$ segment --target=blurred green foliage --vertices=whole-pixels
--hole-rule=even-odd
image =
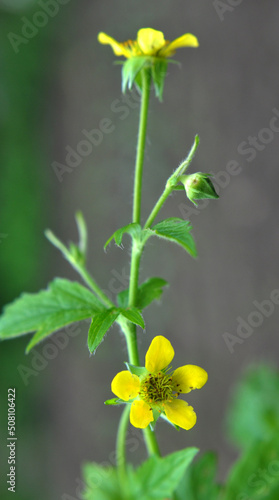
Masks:
[[[227,424],[228,432],[232,442],[242,448],[246,448],[253,444],[256,440],[270,440],[279,433],[279,379],[277,371],[271,367],[262,365],[258,367],[250,367],[244,379],[239,384],[234,393],[230,410],[228,414]]]
[[[48,43],[50,34],[59,20],[54,20],[38,32],[35,38],[19,46],[19,53],[15,53],[8,37],[9,33],[21,34],[23,16],[31,19],[34,12],[38,11],[37,1],[9,2],[0,7],[0,63],[1,69],[0,92],[0,129],[1,141],[0,154],[1,176],[0,189],[1,211],[0,240],[0,267],[1,283],[0,300],[1,306],[14,299],[22,291],[23,283],[26,290],[36,289],[46,274],[46,266],[40,265],[46,256],[43,244],[42,230],[45,226],[47,192],[47,160],[45,152],[43,118],[47,110],[46,85],[49,69]],[[38,385],[36,376],[28,386],[22,380],[17,369],[20,364],[26,364],[24,357],[24,346],[20,339],[12,343],[1,342],[0,365],[1,390],[0,395],[0,425],[5,438],[7,430],[7,387],[16,387],[16,428],[20,438],[17,450],[17,485],[15,497],[21,500],[29,500],[34,498],[49,499],[50,491],[42,464],[43,450],[46,440],[42,435],[40,439],[40,455],[37,437],[40,433],[38,419],[40,399],[38,392],[42,390],[43,380]],[[1,459],[4,478],[8,472],[7,457],[7,450],[4,445]],[[0,486],[0,499],[6,499],[8,494],[6,481],[2,480]],[[36,456],[41,466],[41,471],[32,468]]]

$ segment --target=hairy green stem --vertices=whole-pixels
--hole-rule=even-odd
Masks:
[[[87,285],[91,288],[104,304],[105,305],[110,308],[110,307],[114,307],[114,303],[107,297],[96,282],[84,267],[77,263],[74,265],[73,263],[72,265],[81,276]]]
[[[154,455],[161,456],[160,450],[158,444],[154,431],[153,432],[149,426],[143,430],[144,434],[145,441],[148,452],[150,456]]]
[[[144,69],[141,71],[142,77],[142,91],[141,106],[139,124],[139,130],[137,148],[137,153],[135,169],[134,190],[133,218],[133,222],[140,224],[141,214],[141,203],[142,181],[142,176],[144,156],[145,148],[146,134],[147,124],[148,110],[150,90],[150,74],[148,69]]]
[[[150,88],[150,75],[148,70],[144,69],[142,72],[142,95],[139,125],[139,130],[136,161],[135,168],[134,193],[133,214],[133,222],[140,224],[141,216],[142,177],[145,147],[147,123]],[[137,298],[139,274],[140,262],[142,251],[142,247],[134,238],[132,248],[129,290],[129,307],[136,307],[137,303]],[[126,337],[127,346],[130,364],[140,365],[138,350],[136,325],[130,323],[126,323],[123,330]],[[127,427],[127,417],[125,411],[121,419],[119,427],[117,445],[117,454],[120,473],[122,477],[125,473],[125,446]],[[154,433],[148,428],[144,430],[144,438],[149,455],[155,454],[160,455],[158,444]],[[127,404],[127,413],[130,408]]]
[[[173,187],[172,186],[167,184],[167,185],[164,191],[158,200],[148,218],[144,226],[144,230],[150,227],[157,216],[162,207],[167,199],[171,193],[173,189]]]
[[[199,136],[196,134],[194,142],[185,160],[179,165],[175,171],[169,178],[166,184],[165,189],[155,205],[148,218],[144,226],[144,229],[150,228],[150,227],[167,199],[178,183],[181,175],[186,171],[194,157],[196,151],[199,143]]]

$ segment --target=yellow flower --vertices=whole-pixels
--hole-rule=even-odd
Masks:
[[[161,58],[165,58],[170,57],[175,54],[176,50],[181,47],[198,47],[199,44],[197,38],[191,34],[185,34],[171,42],[165,40],[164,35],[161,31],[158,31],[151,28],[143,28],[138,31],[137,40],[129,40],[121,43],[116,41],[115,39],[102,32],[98,36],[98,41],[102,44],[110,44],[116,56],[123,56],[128,59],[133,57],[142,56],[153,56]]]
[[[130,419],[131,424],[138,428],[145,428],[160,415],[166,417],[172,423],[184,429],[189,430],[196,424],[196,415],[192,407],[187,404],[184,400],[177,398],[182,393],[187,393],[194,389],[200,389],[207,382],[208,376],[206,370],[194,365],[185,365],[171,372],[167,367],[171,362],[174,356],[174,350],[170,342],[163,336],[157,336],[152,341],[146,354],[145,363],[145,368],[139,376],[128,371],[121,371],[114,378],[111,385],[112,392],[122,400],[127,402],[131,402]]]

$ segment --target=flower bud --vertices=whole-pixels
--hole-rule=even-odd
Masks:
[[[183,184],[185,188],[186,194],[190,201],[197,206],[197,203],[193,200],[213,198],[215,199],[220,198],[216,192],[213,184],[210,178],[212,176],[209,174],[198,172],[190,175],[184,175],[179,178],[179,181]]]

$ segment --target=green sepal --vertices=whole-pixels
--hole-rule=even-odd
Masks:
[[[116,308],[112,308],[104,311],[95,315],[92,320],[89,330],[88,335],[88,348],[91,353],[95,352],[98,347],[102,341],[105,335],[110,328],[117,319],[120,313]]]
[[[63,279],[57,278],[49,284],[47,289],[34,294],[24,293],[12,303],[4,308],[4,313],[0,319],[0,339],[7,339],[19,336],[35,331],[37,331],[27,346],[27,352],[43,339],[58,330],[74,322],[89,318],[105,309],[98,299],[89,290],[78,283]]]
[[[107,247],[110,242],[114,239],[117,246],[121,246],[123,236],[126,232],[128,234],[133,238],[140,239],[142,231],[140,225],[136,223],[131,223],[114,232],[112,236],[108,239],[104,246],[105,251]]]
[[[153,417],[154,419],[149,425],[152,431],[154,431],[156,426],[157,421],[162,414],[158,411],[153,409]]]
[[[187,197],[193,204],[197,206],[197,203],[193,200],[206,199],[218,199],[219,197],[215,190],[213,183],[210,178],[213,175],[205,173],[198,172],[190,175],[182,175],[179,180],[184,185]]]
[[[170,425],[176,429],[178,431],[180,431],[180,427],[169,420],[165,414],[163,413],[160,414],[160,415],[162,418],[164,420]]]
[[[137,298],[137,307],[141,310],[145,308],[151,304],[155,300],[159,300],[163,292],[163,287],[167,286],[168,282],[161,278],[154,277],[149,279],[142,284],[138,287]],[[118,294],[117,297],[118,305],[121,307],[127,307],[129,298],[129,289],[126,289]]]
[[[147,375],[149,373],[147,369],[145,367],[141,367],[133,365],[127,362],[125,362],[125,364],[128,369],[133,375],[137,375],[139,377]]]
[[[153,235],[173,242],[178,244],[184,248],[192,257],[196,257],[197,253],[195,243],[193,238],[190,232],[192,228],[191,224],[189,222],[179,218],[173,217],[174,218],[169,218],[162,221],[151,228],[146,229],[142,232],[146,234],[147,238]]]
[[[167,71],[168,63],[167,59],[161,58],[155,58],[154,57],[153,62],[151,69],[152,78],[154,85],[156,97],[158,97],[161,102],[162,100],[163,92],[165,79]]]
[[[127,402],[122,400],[123,399],[117,398],[112,398],[110,399],[105,401],[104,404],[107,405],[114,405],[127,404]]]
[[[125,94],[127,86],[130,90],[137,76],[141,70],[145,65],[149,63],[150,57],[142,56],[143,57],[139,56],[137,57],[133,57],[124,62],[122,69],[122,92]]]

